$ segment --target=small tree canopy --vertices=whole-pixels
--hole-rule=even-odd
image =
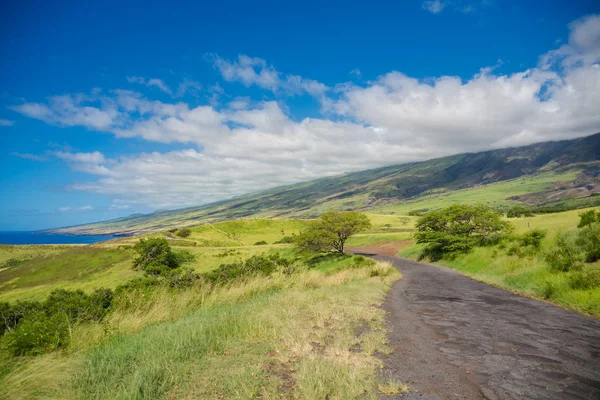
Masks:
[[[350,237],[359,232],[369,228],[371,224],[368,218],[365,214],[358,212],[351,212],[329,211],[324,214],[318,219],[310,223],[308,227],[298,235],[296,242],[298,248],[304,251],[319,252],[328,252],[333,251],[343,253],[345,243]]]
[[[175,234],[180,237],[185,238],[190,236],[192,232],[191,229],[187,228],[183,228],[176,231]]]
[[[434,261],[438,260],[447,255],[468,252],[474,246],[495,242],[502,235],[508,232],[511,226],[507,221],[502,220],[500,213],[484,205],[463,205],[457,204],[446,208],[428,212],[419,219],[416,225],[417,232],[415,236],[418,244],[427,244],[422,256],[428,256]]]
[[[134,268],[139,268],[152,275],[161,275],[168,271],[176,268],[180,266],[180,260],[177,256],[171,249],[166,239],[162,238],[150,238],[148,239],[140,239],[140,241],[134,245],[134,250],[138,253],[138,257],[134,259],[133,264]]]
[[[595,210],[590,210],[585,212],[584,212],[579,215],[580,219],[580,221],[578,225],[578,228],[582,228],[586,226],[590,225],[598,221],[599,217]]]
[[[523,206],[518,205],[513,207],[508,210],[507,215],[508,218],[532,217],[534,215],[532,211]]]

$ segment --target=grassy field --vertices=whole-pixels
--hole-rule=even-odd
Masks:
[[[579,171],[574,169],[562,173],[548,172],[538,174],[481,186],[424,196],[417,199],[375,208],[371,211],[377,213],[393,213],[406,216],[410,211],[421,210],[440,209],[457,203],[486,204],[494,208],[507,208],[521,203],[507,199],[508,197],[553,189],[555,182],[567,182],[575,180]]]
[[[103,398],[110,391],[112,398],[195,398],[240,399],[253,398],[276,399],[284,397],[345,399],[352,398],[377,398],[377,387],[399,391],[406,389],[398,382],[381,382],[376,373],[381,362],[373,355],[377,352],[387,352],[383,310],[378,309],[389,286],[399,275],[390,265],[366,263],[351,256],[314,265],[291,276],[280,274],[268,277],[258,277],[215,290],[197,287],[178,294],[168,291],[156,292],[151,299],[133,298],[133,304],[116,310],[102,323],[77,327],[73,333],[74,340],[68,351],[52,353],[38,358],[22,359],[5,366],[0,387],[1,396],[7,398]]]
[[[579,210],[552,214],[544,214],[528,218],[510,219],[515,228],[515,233],[522,233],[536,228],[545,230],[547,235],[542,244],[542,248],[539,253],[526,256],[508,255],[508,247],[497,246],[477,248],[470,253],[452,260],[441,260],[438,264],[458,270],[476,279],[537,299],[547,300],[564,307],[595,316],[600,318],[600,287],[585,289],[572,288],[571,282],[576,272],[554,272],[550,270],[544,259],[544,253],[550,246],[558,233],[566,231],[575,231],[579,220],[579,214],[586,210]],[[414,245],[401,250],[399,255],[406,258],[417,259],[421,251],[420,245]],[[600,268],[600,262],[584,266],[588,269]]]
[[[361,257],[334,255],[298,258],[290,244],[273,244],[284,237],[299,233],[307,221],[246,219],[194,227],[189,237],[181,239],[168,232],[148,234],[143,237],[167,237],[175,251],[185,250],[197,256],[187,266],[200,273],[208,272],[222,264],[242,261],[253,255],[278,253],[296,260],[297,268],[291,275],[280,272],[270,276],[245,279],[220,287],[201,285],[175,292],[167,288],[147,293],[133,293],[120,301],[103,321],[72,326],[71,339],[68,349],[34,357],[12,357],[0,346],[0,398],[22,399],[35,398],[105,398],[107,392],[115,399],[152,398],[278,399],[285,398],[376,399],[380,393],[399,393],[408,389],[402,382],[379,379],[378,371],[381,362],[374,354],[387,352],[383,310],[379,308],[390,284],[400,276],[390,265],[374,263]],[[89,246],[2,246],[0,258],[17,260],[0,272],[0,301],[44,300],[53,289],[82,289],[87,292],[100,287],[113,288],[143,274],[132,269],[133,251],[129,248],[140,238],[127,237]],[[373,226],[361,240],[382,235],[402,235],[413,224],[394,216],[370,215]],[[263,240],[267,245],[254,245]]]

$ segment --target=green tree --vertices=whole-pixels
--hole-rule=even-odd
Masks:
[[[534,215],[532,211],[523,206],[518,205],[513,207],[508,210],[507,215],[508,218],[532,217]]]
[[[191,229],[187,228],[184,228],[177,230],[175,234],[179,237],[184,238],[188,237],[190,236],[192,232]]]
[[[316,220],[311,222],[307,228],[299,234],[296,240],[297,247],[301,250],[315,252],[327,252],[334,251],[343,254],[345,243],[350,237],[363,230],[370,228],[371,224],[368,218],[365,214],[358,212],[351,212],[329,211]]]
[[[580,221],[577,227],[580,228],[590,225],[598,221],[599,217],[595,210],[590,210],[585,212],[584,212],[579,215],[580,219]]]
[[[502,220],[500,213],[484,205],[463,205],[457,204],[446,208],[428,212],[419,219],[416,225],[417,232],[415,236],[417,243],[426,245],[421,257],[429,257],[433,262],[447,256],[451,257],[457,254],[469,252],[475,246],[497,242],[499,238],[511,230],[511,225],[506,221]]]
[[[143,239],[143,238],[134,246],[134,250],[138,253],[138,257],[134,259],[133,264],[134,268],[139,268],[151,275],[163,275],[180,266],[180,260],[177,256],[171,249],[166,239],[162,238],[155,238]]]

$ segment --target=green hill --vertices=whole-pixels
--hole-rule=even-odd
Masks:
[[[596,179],[600,172],[600,133],[583,138],[565,141],[547,142],[522,147],[470,153],[346,174],[278,188],[197,207],[135,215],[103,222],[57,229],[52,231],[73,234],[105,233],[128,234],[154,231],[175,226],[185,226],[230,219],[253,217],[313,217],[328,209],[349,210],[372,210],[376,212],[405,214],[412,211],[436,208],[455,202],[483,202],[502,209],[520,203],[534,207],[542,205],[562,205],[579,202],[581,206],[596,204],[589,197],[600,191],[600,184]]]

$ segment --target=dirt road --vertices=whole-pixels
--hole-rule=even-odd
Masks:
[[[405,399],[600,399],[600,320],[565,310],[547,303],[522,297],[471,279],[455,271],[389,256],[377,255],[373,258],[392,262],[403,273],[403,279],[394,284],[384,305],[389,314],[390,344],[394,353],[383,357],[385,366],[382,374],[401,379],[409,385],[413,392],[396,397]]]

